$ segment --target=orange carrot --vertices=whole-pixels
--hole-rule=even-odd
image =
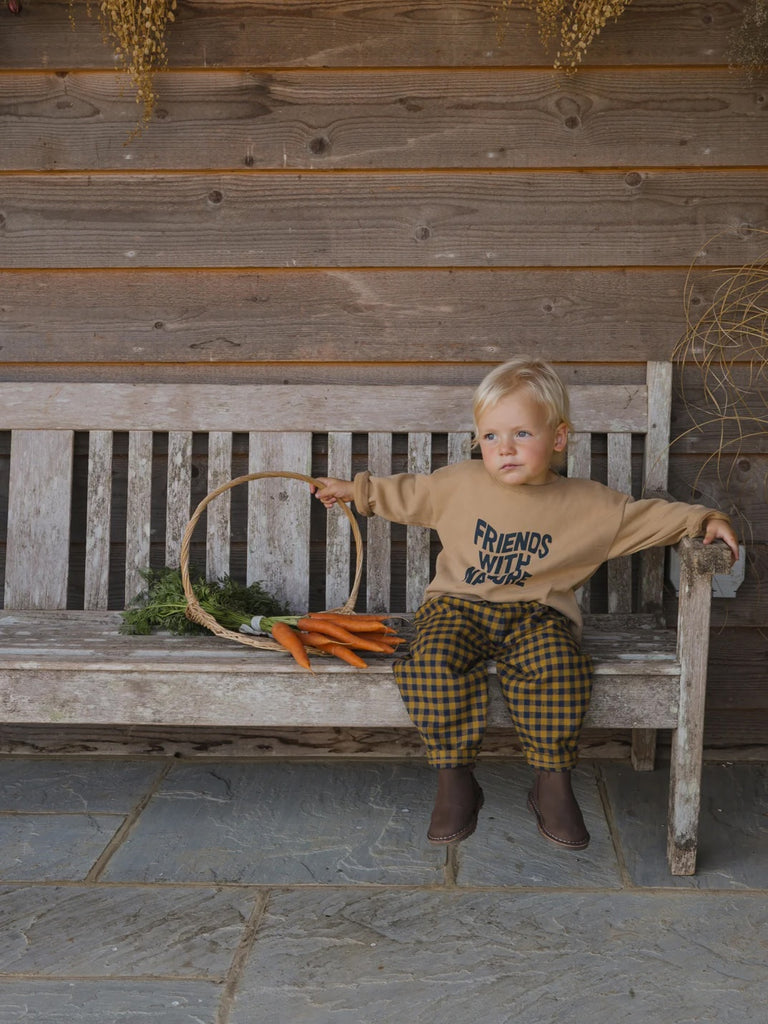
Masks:
[[[277,621],[272,623],[271,629],[271,633],[274,639],[290,652],[298,664],[304,668],[312,671],[311,666],[307,652],[301,639],[296,631],[284,622]]]
[[[360,668],[368,668],[367,663],[358,655],[353,651],[341,644],[335,643],[331,643],[327,649],[329,653],[333,654],[351,665]]]
[[[315,631],[331,637],[336,640],[348,644],[354,641],[354,634],[335,622],[324,618],[313,618],[307,616],[299,619],[297,623],[297,628],[308,631]]]
[[[378,639],[368,639],[363,637],[359,634],[355,634],[353,640],[349,642],[348,646],[354,649],[368,651],[378,653],[391,653],[393,649],[390,645]]]
[[[302,631],[298,634],[304,644],[323,650],[324,650],[336,642],[330,637],[319,633],[307,631]]]
[[[309,614],[321,618],[342,618],[342,620],[347,620],[347,618],[355,618],[360,622],[366,622],[367,620],[373,623],[385,623],[390,616],[387,614],[374,614],[373,612],[365,611],[310,611]]]
[[[338,624],[350,631],[357,633],[361,632],[382,633],[382,634],[390,632],[390,628],[384,623],[379,620],[373,619],[363,619],[356,616],[329,615],[315,616],[314,613],[310,613],[309,618],[319,618],[325,622],[330,622]]]

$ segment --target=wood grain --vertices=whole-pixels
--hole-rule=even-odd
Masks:
[[[236,8],[210,0],[189,0],[180,5],[169,34],[169,61],[173,67],[248,67],[289,65],[331,67],[385,66],[537,65],[550,63],[554,54],[540,45],[532,15],[517,4],[512,7],[504,35],[498,39],[497,0],[422,0],[416,5],[395,0],[284,0],[239,0]],[[727,34],[739,24],[743,8],[739,0],[669,0],[660,6],[652,0],[636,0],[616,23],[609,23],[589,50],[588,64],[726,64]],[[7,67],[112,67],[112,55],[103,42],[97,18],[87,18],[85,0],[77,0],[74,6],[75,28],[72,32],[67,0],[36,0],[20,18],[4,18],[4,35],[8,40]]]
[[[5,74],[0,111],[22,110],[24,115],[8,118],[0,158],[1,170],[149,170],[334,169],[611,167],[644,168],[653,166],[694,167],[737,166],[744,161],[744,138],[750,138],[750,164],[768,164],[768,134],[765,130],[765,104],[746,76],[720,69],[584,69],[569,78],[550,70],[496,69],[406,70],[389,67],[385,70],[311,70],[168,72],[156,76],[157,112],[147,129],[132,138],[137,114],[134,99],[120,74],[74,72]]]
[[[752,226],[765,226],[768,215],[765,173],[753,170],[687,172],[652,171],[572,173],[564,172],[370,173],[333,172],[190,175],[32,175],[9,178],[4,184],[0,261],[11,267],[187,267],[512,266],[688,265],[695,254],[705,264],[758,259],[765,244],[763,235],[753,236]]]
[[[478,269],[281,270],[99,271],[41,270],[34,273],[0,271],[1,365],[48,364],[98,363],[133,366],[136,380],[147,366],[202,363],[209,374],[217,364],[241,363],[243,375],[255,361],[266,374],[270,363],[368,363],[483,364],[501,361],[523,346],[557,362],[613,363],[619,342],[623,362],[666,359],[686,326],[682,296],[687,272],[682,268]],[[711,302],[716,281],[705,268],[691,279],[693,309],[703,309]],[[316,367],[314,373],[333,373],[333,366]]]

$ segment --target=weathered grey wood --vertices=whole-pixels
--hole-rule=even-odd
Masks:
[[[448,463],[451,464],[471,458],[471,450],[472,432],[467,432],[449,432],[448,437]]]
[[[390,524],[381,518],[375,516],[366,521],[367,534],[366,547],[366,586],[367,610],[374,612],[387,611],[390,607],[390,578],[391,534]],[[380,432],[369,433],[368,442],[368,466],[373,476],[382,476],[391,474],[392,443],[391,434]]]
[[[196,1],[179,7],[169,38],[169,59],[172,67],[307,67],[546,65],[553,56],[541,46],[532,13],[519,4],[511,5],[505,34],[498,39],[498,0],[444,0],[415,6],[383,0],[338,0],[331,5],[310,0],[246,0],[238,6],[241,16],[233,18],[227,5]],[[687,0],[670,0],[660,6],[651,0],[636,0],[616,22],[609,23],[589,51],[587,65],[727,65],[728,34],[738,26],[741,6],[705,0],[692,6]],[[76,31],[71,30],[68,0],[36,0],[33,17],[4,19],[6,66],[21,68],[113,68],[114,56],[103,40],[97,18],[87,18],[82,1],[75,5]]]
[[[23,368],[30,362],[61,364],[71,381],[73,351],[85,362],[109,364],[110,380],[126,363],[135,381],[139,371],[135,365],[184,364],[192,368],[201,361],[224,368],[237,358],[240,382],[255,362],[261,382],[273,363],[309,364],[314,378],[321,371],[327,381],[333,367],[316,365],[361,359],[382,365],[401,358],[428,363],[483,364],[490,358],[505,359],[509,324],[514,323],[516,337],[525,338],[530,349],[558,362],[612,363],[616,355],[616,339],[620,335],[622,360],[668,359],[671,338],[681,336],[686,325],[682,299],[686,273],[685,268],[522,268],[339,270],[187,270],[78,271],[42,270],[34,274],[0,270],[3,361]],[[702,310],[711,303],[716,279],[708,268],[694,274],[689,283],[692,299]]]
[[[309,579],[309,536],[311,492],[308,485],[302,481],[282,477],[249,481],[248,486],[248,553],[247,576],[249,583],[258,580],[273,594],[297,613],[308,611]],[[249,473],[284,471],[311,475],[311,435],[305,432],[277,434],[271,431],[253,431],[249,437]]]
[[[569,433],[567,452],[567,476],[589,479],[591,476],[591,434],[585,431],[574,430]],[[586,583],[576,591],[576,597],[582,612],[588,612],[591,606],[590,595],[590,584]],[[570,418],[575,419],[572,408]]]
[[[637,771],[652,771],[655,767],[657,733],[656,729],[636,728],[632,730],[631,751],[630,757],[633,768]]]
[[[672,391],[672,367],[669,362],[650,361],[647,370],[648,400],[648,430],[645,443],[643,482],[643,493],[647,496],[664,493],[668,490]],[[643,611],[660,610],[663,587],[665,555],[663,549],[646,550],[641,557],[640,604]]]
[[[666,493],[668,485],[669,449],[672,391],[672,365],[667,362],[649,361],[646,373],[648,393],[648,427],[645,439],[643,470],[643,493],[647,496]],[[661,613],[664,582],[665,550],[661,548],[651,548],[640,554],[639,606],[641,611]],[[631,758],[635,770],[654,770],[657,736],[653,729],[633,730]]]
[[[13,608],[66,608],[68,574],[70,525],[69,516],[72,482],[72,458],[73,432],[69,430],[47,431],[15,430],[11,436],[5,575],[5,606]]]
[[[716,68],[588,68],[571,77],[553,75],[550,69],[487,69],[398,71],[389,66],[384,70],[314,71],[309,69],[167,73],[157,79],[158,101],[174,131],[153,132],[152,145],[132,136],[137,111],[120,73],[32,73],[4,74],[4,102],[26,110],[5,126],[0,170],[124,170],[128,158],[135,170],[188,169],[192,152],[198,169],[361,168],[605,166],[736,166],[744,162],[744,137],[750,137],[751,163],[768,163],[768,141],[748,77]]]
[[[331,609],[343,607],[350,596],[350,570],[352,551],[352,536],[349,523],[344,513],[337,509],[331,509],[327,515],[326,528],[326,586],[325,590],[326,608]],[[350,479],[352,475],[352,437],[350,432],[333,432],[328,434],[328,475],[342,479]]]
[[[610,433],[607,439],[608,468],[607,477],[608,486],[627,494],[632,494],[632,475],[631,456],[632,436],[627,433]],[[611,559],[607,565],[608,581],[608,599],[609,611],[623,613],[630,612],[632,605],[632,590],[631,563],[629,558]]]
[[[170,431],[168,437],[167,507],[166,512],[166,565],[176,567],[180,565],[180,551],[182,537],[192,511],[190,507],[191,483],[192,433],[188,431]]]
[[[55,720],[59,722],[190,725],[351,727],[365,725],[412,728],[391,673],[391,658],[369,656],[369,669],[355,672],[335,659],[314,657],[314,676],[297,667],[291,659],[269,651],[255,651],[217,638],[129,637],[118,635],[119,613],[63,613],[53,622],[28,613],[0,613],[0,706],[4,722]],[[673,727],[677,719],[677,667],[671,638],[656,631],[668,655],[662,658],[642,654],[626,656],[627,633],[613,637],[605,631],[586,639],[596,653],[595,690],[588,718],[588,726],[632,727],[638,720],[651,721],[659,727]],[[495,728],[513,728],[492,673],[490,677],[492,704],[488,723]],[[21,685],[34,658],[35,680]],[[179,701],[179,687],[183,687],[184,700]]]
[[[206,505],[206,574],[209,579],[219,579],[230,574],[230,545],[231,533],[230,522],[231,500],[231,489],[226,489]],[[213,492],[233,478],[232,465],[232,435],[227,432],[211,431],[208,436],[208,493]]]
[[[109,429],[248,431],[354,431],[364,429],[375,433],[396,430],[404,432],[471,430],[471,403],[474,386],[417,385],[383,390],[381,386],[365,384],[334,388],[324,385],[232,385],[180,384],[79,384],[0,382],[0,419],[16,429],[47,429],[65,423],[76,430]],[[586,428],[597,432],[628,431],[644,432],[647,424],[647,396],[645,386],[620,384],[614,387],[589,384],[569,387],[575,430]]]
[[[147,587],[140,573],[150,566],[151,518],[151,483],[153,438],[150,430],[133,430],[129,436],[128,487],[126,520],[125,600],[127,604]]]
[[[766,182],[758,169],[732,170],[644,171],[596,170],[586,175],[568,171],[379,172],[261,172],[255,175],[210,174],[26,174],[4,178],[4,225],[0,243],[0,263],[20,268],[57,267],[242,267],[545,266],[552,263],[555,240],[558,262],[570,266],[687,266],[695,252],[703,265],[749,262],[761,258],[764,240],[759,232],[722,230],[724,224],[762,223]]]
[[[89,609],[106,608],[108,604],[109,588],[111,523],[111,508],[113,431],[92,431],[89,436],[86,553],[84,587],[84,608]]]
[[[711,574],[703,570],[704,557],[696,557],[694,542],[685,539],[680,545],[681,569],[677,641],[681,667],[680,682],[680,718],[672,739],[670,777],[667,854],[672,874],[694,874],[696,862],[708,648],[709,644],[709,621],[711,602]],[[717,555],[713,553],[710,562],[712,566]]]
[[[406,581],[406,612],[414,612],[424,600],[424,593],[430,578],[430,540],[431,532],[428,528],[409,526],[406,529],[406,564],[407,568]],[[429,474],[431,470],[431,433],[413,433],[408,435],[408,473]]]

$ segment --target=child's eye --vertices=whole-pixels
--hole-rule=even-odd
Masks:
[[[482,439],[485,441],[492,441],[496,439],[496,435],[492,432],[488,432],[483,435]]]
[[[517,436],[521,438],[527,438],[532,436],[531,432],[530,432],[526,430],[521,430],[517,432]]]

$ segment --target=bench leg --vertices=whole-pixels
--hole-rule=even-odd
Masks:
[[[656,729],[641,729],[637,728],[632,730],[631,749],[631,762],[635,771],[653,771],[655,766],[656,744]]]
[[[682,570],[678,626],[678,655],[681,665],[678,728],[673,732],[671,754],[667,854],[672,875],[691,875],[695,873],[696,865],[703,749],[705,699],[708,658],[711,599],[711,575]]]

